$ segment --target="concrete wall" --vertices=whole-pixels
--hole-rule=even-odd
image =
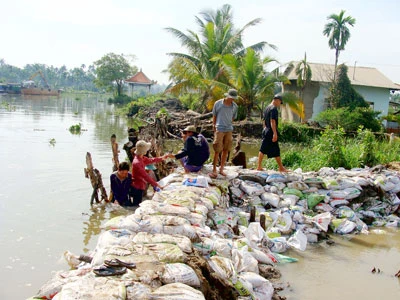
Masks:
[[[389,89],[373,87],[359,86],[353,86],[356,91],[363,96],[366,101],[369,102],[373,102],[373,110],[381,112],[381,116],[385,116],[388,114],[390,95],[390,91]]]
[[[329,95],[329,85],[323,83],[311,82],[304,90],[305,120],[305,121],[314,119],[318,114],[326,109],[327,105],[325,100]],[[388,114],[389,104],[389,98],[390,94],[389,89],[383,88],[360,86],[352,86],[356,91],[363,96],[366,101],[373,103],[373,110],[381,112],[380,116],[384,116]],[[282,119],[289,121],[298,122],[301,120],[294,114],[293,114],[288,106],[284,105],[282,108]],[[298,89],[295,81],[292,81],[292,85],[284,85],[284,91],[289,92],[298,93]]]

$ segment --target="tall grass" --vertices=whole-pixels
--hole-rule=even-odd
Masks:
[[[316,171],[323,167],[330,167],[337,168],[342,167],[348,169],[368,166],[371,167],[380,164],[385,164],[395,161],[400,161],[400,139],[398,138],[392,141],[384,138],[376,138],[371,131],[360,128],[354,137],[347,136],[342,128],[336,129],[327,129],[319,136],[306,143],[281,143],[281,153],[282,161],[285,167],[293,170],[300,168],[304,171]],[[264,159],[263,166],[267,169],[277,169],[277,165],[274,159]]]

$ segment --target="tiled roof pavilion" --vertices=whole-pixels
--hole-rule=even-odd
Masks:
[[[141,86],[149,86],[149,87],[154,84],[156,84],[156,81],[150,80],[141,70],[138,72],[133,76],[125,81],[127,83],[134,86],[136,85]]]

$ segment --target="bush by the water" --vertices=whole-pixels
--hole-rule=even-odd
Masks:
[[[121,95],[113,97],[114,98],[109,98],[108,101],[109,103],[120,104],[127,104],[132,101],[133,101],[133,98],[127,95],[123,94],[121,94]]]
[[[330,167],[337,168],[341,167],[349,169],[368,166],[371,167],[380,164],[384,164],[395,161],[400,161],[400,140],[397,138],[391,142],[386,138],[376,137],[370,130],[359,128],[355,137],[347,136],[343,128],[336,129],[327,129],[318,137],[313,140],[308,144],[300,143],[281,143],[281,155],[283,163],[285,167],[293,170],[300,167],[304,171],[313,171],[318,170],[323,167]],[[264,159],[264,167],[268,169],[276,169],[277,165],[274,159]]]
[[[322,128],[317,128],[311,127],[306,124],[297,123],[281,122],[279,125],[279,130],[280,136],[279,138],[281,142],[300,143],[308,143],[314,138],[319,136]]]

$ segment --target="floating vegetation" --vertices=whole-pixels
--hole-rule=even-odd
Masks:
[[[56,143],[56,140],[53,138],[52,137],[49,141],[49,144],[54,147]]]
[[[69,131],[73,134],[81,134],[81,123],[77,123],[79,124],[72,125],[69,129]]]
[[[82,99],[79,97],[75,97],[76,102],[77,101],[80,101]]]
[[[0,108],[3,108],[9,111],[15,111],[16,109],[17,108],[13,105],[12,105],[6,101],[2,101],[1,106],[0,104]]]
[[[77,110],[75,113],[74,111],[74,115],[78,115],[79,113]]]

